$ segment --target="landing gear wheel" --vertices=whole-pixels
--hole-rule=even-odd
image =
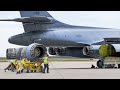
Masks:
[[[98,68],[102,68],[103,66],[103,62],[104,61],[101,60],[97,61],[97,66]]]

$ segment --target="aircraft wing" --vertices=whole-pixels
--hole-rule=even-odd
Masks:
[[[39,16],[35,17],[37,16],[33,17],[25,17],[12,19],[0,19],[0,21],[12,21],[26,23],[53,23],[53,18],[49,17]]]

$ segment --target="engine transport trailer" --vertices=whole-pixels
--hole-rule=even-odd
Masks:
[[[32,72],[30,73],[35,72],[43,72],[43,66],[42,65],[43,61],[38,61],[36,62],[25,62],[23,65],[23,71],[26,71],[27,73]],[[19,65],[17,63],[16,65],[16,70],[20,69],[19,68]]]

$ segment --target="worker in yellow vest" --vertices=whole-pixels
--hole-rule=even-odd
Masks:
[[[25,60],[27,59],[23,58],[21,61],[21,62],[24,66],[25,63]]]
[[[13,73],[16,69],[16,64],[17,60],[15,59],[11,62],[12,64],[11,71],[13,71]]]
[[[23,64],[20,62],[18,62],[17,67],[17,73],[15,74],[19,74],[23,72],[22,69],[23,71]]]
[[[21,74],[23,72],[24,68],[25,60],[27,59],[23,58],[20,62],[20,66],[22,66]]]
[[[11,62],[8,66],[8,67],[3,70],[7,71],[5,70],[10,70],[14,72],[16,69],[16,64],[17,60],[15,59],[13,60],[11,60]]]
[[[26,64],[30,64],[30,60],[26,58],[25,62]],[[26,68],[26,73],[29,73],[29,66],[24,67]]]
[[[44,68],[43,72],[44,74],[47,67],[47,73],[49,73],[49,65],[48,58],[48,54],[44,54],[46,55],[43,57]]]

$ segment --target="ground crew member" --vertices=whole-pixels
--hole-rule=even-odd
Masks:
[[[28,64],[30,63],[30,59],[29,61],[26,57],[25,63]],[[26,73],[29,73],[29,68],[30,67],[26,66],[26,71],[27,69]]]
[[[10,64],[9,64],[7,68],[3,69],[6,71],[6,70],[10,70],[14,72],[15,69],[16,71],[16,64],[17,60],[15,59],[13,60],[12,60]]]
[[[24,69],[25,59],[24,57],[20,62],[23,68],[22,68],[21,72],[23,72]]]
[[[22,69],[23,71],[23,64],[20,62],[18,62],[17,67],[17,73],[15,74],[19,74],[23,72]]]
[[[25,60],[27,59],[23,58],[21,61],[21,62],[24,66],[25,63]]]
[[[12,71],[16,70],[16,64],[17,60],[16,59],[12,61],[12,65],[11,69]]]
[[[43,57],[44,68],[43,72],[44,74],[47,67],[47,73],[49,73],[49,65],[48,58],[48,54],[45,54],[44,59]]]

